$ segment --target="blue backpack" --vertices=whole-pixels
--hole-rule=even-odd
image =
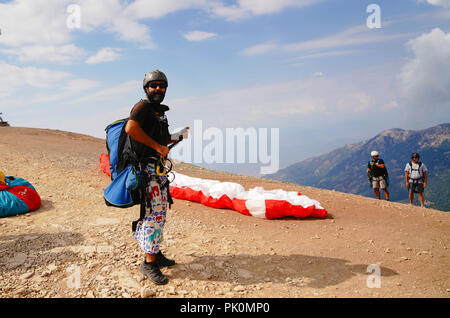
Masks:
[[[114,122],[106,127],[106,147],[108,151],[111,175],[111,182],[109,186],[104,189],[104,198],[106,205],[122,208],[127,208],[141,203],[141,196],[140,187],[143,183],[139,165],[139,159],[132,147],[130,137],[125,131],[125,126],[128,121],[128,117]]]

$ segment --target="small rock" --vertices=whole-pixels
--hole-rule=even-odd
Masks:
[[[51,264],[47,266],[47,269],[53,273],[53,272],[57,270],[58,267],[54,264]]]
[[[153,290],[149,288],[145,287],[144,287],[142,288],[141,288],[140,292],[141,298],[145,298],[154,297],[156,294],[157,293]]]
[[[34,271],[29,271],[31,272],[27,272],[23,274],[19,277],[22,280],[26,280],[30,278],[34,275]]]
[[[401,257],[400,260],[401,262],[404,261],[410,260],[410,258],[406,257]]]
[[[167,292],[169,295],[175,295],[176,293],[175,287],[173,286],[169,286]]]
[[[245,287],[241,285],[239,285],[235,287],[234,286],[233,290],[238,292],[243,291],[245,291]]]
[[[26,288],[24,287],[19,287],[19,288],[15,290],[15,292],[17,295],[21,295],[25,293],[26,292]]]

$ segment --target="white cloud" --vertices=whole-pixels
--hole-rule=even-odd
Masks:
[[[216,2],[218,3],[211,2],[211,11],[214,15],[226,18],[228,20],[237,20],[257,15],[277,13],[289,7],[306,7],[326,0],[238,0],[236,5],[225,5],[221,2]]]
[[[359,25],[361,26],[351,27],[341,32],[328,36],[316,39],[293,43],[279,45],[269,42],[256,45],[247,48],[241,51],[240,54],[252,56],[252,55],[263,54],[277,50],[287,53],[294,52],[315,52],[296,58],[297,60],[333,56],[344,55],[358,53],[356,50],[338,50],[321,52],[322,50],[326,50],[345,47],[357,46],[366,44],[387,42],[408,37],[412,37],[410,33],[391,34],[386,34],[368,29],[366,25]]]
[[[450,0],[417,0],[422,3],[425,2],[426,2],[431,5],[438,6],[446,8],[450,8]]]
[[[66,14],[64,10],[65,6],[69,1],[67,0],[16,0],[11,2],[0,4],[0,17],[2,33],[1,38],[4,45],[16,47],[25,44],[39,45],[43,46],[67,43],[70,39],[70,30],[66,25]]]
[[[192,31],[188,33],[184,34],[183,33],[184,38],[188,40],[189,41],[201,41],[217,36],[217,34],[209,32],[201,31],[195,30],[197,31]]]
[[[450,109],[450,33],[446,33],[439,28],[435,28],[430,33],[424,34],[408,42],[407,47],[413,52],[414,57],[407,62],[400,75],[403,96],[411,106],[429,111],[444,108]]]
[[[247,56],[251,56],[264,54],[273,51],[278,47],[276,44],[270,42],[268,43],[264,43],[252,46],[245,49],[240,52],[239,54]]]
[[[111,87],[86,95],[71,101],[70,103],[73,104],[90,103],[99,100],[99,99],[103,101],[108,100],[106,101],[114,100],[114,98],[123,94],[131,92],[138,90],[141,90],[143,95],[142,85],[142,81],[128,81],[112,87]]]
[[[50,92],[45,91],[40,93],[36,96],[29,98],[27,104],[44,103],[53,102],[61,100],[67,100],[74,97],[74,96],[79,97],[83,93],[87,91],[100,86],[101,84],[100,82],[86,79],[73,79],[61,81],[54,86],[54,89]]]
[[[78,2],[81,8],[82,17],[81,24],[81,29],[85,31],[89,31],[96,28],[104,29],[104,30],[118,35],[119,39],[133,42],[147,44],[148,47],[154,47],[150,35],[150,29],[145,25],[138,22],[139,16],[133,15],[133,12],[128,9],[138,2],[129,3],[118,0],[105,0],[101,1],[79,0]]]
[[[0,61],[0,97],[4,98],[14,93],[17,89],[30,87],[39,88],[48,88],[70,77],[70,74],[65,72],[55,71],[43,68],[29,67],[21,67]]]
[[[122,40],[136,42],[149,47],[155,46],[152,42],[149,28],[145,25],[138,22],[138,18],[128,13],[127,8],[132,5],[116,0],[104,0],[100,1],[82,0],[76,1],[80,8],[80,29],[69,28],[67,22],[71,14],[66,11],[69,4],[74,4],[71,0],[15,0],[9,3],[0,4],[0,17],[2,33],[2,44],[15,48],[21,46],[33,45],[43,48],[58,47],[71,41],[71,32],[79,30],[86,32],[100,29],[115,34]],[[57,57],[56,61],[61,59],[65,62],[65,58]],[[30,56],[21,54],[25,59]]]
[[[357,54],[361,52],[362,51],[356,50],[339,50],[335,51],[331,51],[316,53],[300,56],[290,59],[290,61],[295,61],[309,59],[321,58],[326,57],[341,56],[346,55]]]
[[[137,19],[150,18],[160,18],[166,15],[177,11],[196,8],[201,8],[203,9],[209,7],[209,2],[212,1],[204,0],[182,0],[184,1],[176,0],[136,0],[128,6],[125,10],[125,15],[136,17]]]
[[[72,44],[66,45],[39,45],[23,46],[10,49],[6,49],[0,50],[2,53],[16,56],[18,61],[23,62],[54,62],[64,64],[70,64],[79,60],[82,56],[86,54],[85,50],[76,46]]]
[[[86,61],[87,64],[93,64],[116,61],[115,60],[120,56],[117,52],[121,50],[117,48],[106,47],[101,49],[96,53],[96,55],[89,57]]]
[[[321,50],[326,49],[360,45],[365,44],[381,42],[386,42],[411,36],[411,34],[386,34],[368,29],[364,24],[360,26],[352,27],[330,36],[312,40],[287,44],[282,47],[284,51],[304,51]]]

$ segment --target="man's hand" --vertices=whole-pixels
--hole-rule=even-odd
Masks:
[[[163,157],[167,156],[169,152],[169,148],[165,146],[161,145],[158,146],[160,147],[157,147],[156,151],[162,155]]]
[[[425,188],[427,187],[427,183],[425,181],[423,184],[424,189]]]
[[[410,183],[408,182],[406,182],[406,187],[409,188]]]

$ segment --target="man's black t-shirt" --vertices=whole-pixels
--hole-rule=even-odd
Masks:
[[[170,141],[170,134],[168,128],[167,118],[164,113],[169,110],[169,107],[161,104],[151,103],[145,100],[140,100],[133,108],[130,113],[130,117],[129,118],[137,122],[146,134],[160,144],[166,146]],[[157,157],[160,155],[155,150],[141,143],[130,138],[132,147],[140,159],[146,159],[150,157]]]
[[[380,168],[376,166],[375,165],[371,166],[371,162],[373,162],[373,160],[368,163],[368,168],[371,169],[372,169],[372,173],[374,177],[377,177],[384,176],[386,173],[384,168]],[[375,162],[379,164],[384,164],[384,163],[383,159],[379,159]]]

